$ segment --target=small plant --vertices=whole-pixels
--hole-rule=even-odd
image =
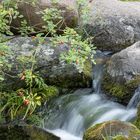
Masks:
[[[82,72],[84,67],[85,62],[89,59],[94,63],[95,63],[94,59],[93,59],[95,51],[91,51],[95,49],[94,48],[92,44],[89,44],[89,43],[88,39],[84,40],[82,40],[82,38],[74,29],[70,28],[66,28],[64,31],[64,34],[62,35],[57,36],[52,39],[53,44],[54,46],[63,45],[67,45],[68,47],[68,51],[65,52],[61,54],[61,55],[60,59],[65,61],[67,63],[74,64],[77,68],[80,71],[78,72]]]
[[[18,58],[19,63],[22,65],[22,69],[25,70],[20,74],[17,76],[21,79],[20,80],[25,82],[26,84],[26,88],[20,89],[19,89],[16,91],[6,93],[4,92],[0,94],[1,96],[1,107],[0,112],[4,114],[6,110],[6,115],[12,119],[10,120],[12,120],[17,117],[19,117],[23,119],[23,120],[28,116],[32,114],[38,106],[41,106],[41,103],[46,101],[53,97],[57,95],[57,89],[54,87],[50,87],[45,84],[43,79],[35,72],[34,73],[35,66],[35,54],[37,53],[33,53],[34,55],[30,55],[33,57],[27,57],[29,58],[23,57]],[[26,63],[29,64],[29,68],[27,69],[25,69],[25,65]],[[51,90],[51,94],[50,92]]]

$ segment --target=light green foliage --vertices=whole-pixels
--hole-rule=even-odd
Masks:
[[[46,24],[47,26],[44,25],[43,28],[44,28],[46,32],[49,32],[47,34],[51,33],[51,35],[55,35],[57,27],[59,27],[57,26],[61,24],[59,23],[61,23],[63,19],[61,15],[62,14],[62,10],[60,10],[56,8],[46,8],[44,11],[40,12],[42,14],[42,18]],[[59,22],[55,23],[57,19],[57,21]]]
[[[19,30],[19,32],[22,36],[26,36],[30,34],[31,32],[34,33],[35,32],[34,27],[33,29],[30,25],[29,27],[28,24],[26,20],[22,20],[21,22],[21,26]]]
[[[11,8],[10,7],[7,11],[1,4],[0,6],[0,33],[4,33],[12,35],[12,33],[10,31],[10,26],[9,26],[12,20],[12,16],[14,15],[14,10]]]
[[[89,59],[93,61],[93,63],[95,63],[93,57],[94,52],[92,52],[93,46],[93,45],[88,43],[88,40],[85,40],[83,41],[81,36],[73,29],[69,28],[67,28],[64,30],[64,34],[56,37],[52,39],[53,45],[57,46],[60,45],[68,45],[68,47],[69,51],[64,53],[63,52],[60,58],[61,60],[65,60],[67,63],[71,63],[75,64],[75,65],[80,72],[82,72],[83,69],[86,61],[87,60]],[[80,58],[79,56],[80,54]]]
[[[89,12],[89,5],[88,7],[89,2],[84,0],[76,0],[77,6],[79,17],[80,22],[80,26],[82,26],[86,23],[88,23],[90,17]]]

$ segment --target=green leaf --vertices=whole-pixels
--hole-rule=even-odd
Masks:
[[[38,101],[35,103],[39,106],[41,106],[41,102],[39,101]]]
[[[36,99],[36,100],[40,100],[41,98],[41,96],[37,96]]]

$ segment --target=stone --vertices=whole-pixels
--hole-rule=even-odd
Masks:
[[[108,50],[115,51],[113,52],[119,51],[131,45],[135,42],[139,40],[140,40],[140,2],[125,2],[118,0],[93,0],[91,4],[90,2],[91,11],[90,16],[91,14],[90,19],[86,27],[87,32],[92,36],[94,36],[93,41],[96,47],[101,50]]]
[[[19,11],[21,15],[23,15],[27,22],[30,26],[34,27],[35,31],[45,30],[41,28],[46,24],[43,20],[42,17],[42,16],[39,12],[44,10],[49,7],[54,8],[54,7],[58,8],[58,9],[63,11],[62,13],[62,17],[64,17],[65,23],[66,24],[62,23],[61,28],[65,27],[63,26],[74,27],[78,25],[78,17],[77,10],[75,4],[75,0],[62,0],[57,2],[59,3],[55,4],[51,4],[53,3],[49,0],[37,0],[37,3],[35,5],[29,4],[25,2],[26,3],[19,3],[18,7],[18,11]],[[17,20],[13,20],[11,26],[12,24],[11,28],[14,33],[19,34],[18,32],[18,28],[21,26],[21,19],[15,19]],[[13,28],[14,26],[15,28]],[[17,29],[15,29],[16,27]]]
[[[119,51],[131,45],[139,40],[140,40],[140,2],[125,2],[118,0],[91,0],[93,1],[89,1],[89,19],[85,24],[85,29],[88,34],[92,36],[93,36],[93,42],[98,49],[103,50]],[[65,12],[61,15],[64,17],[66,25],[70,27],[75,27],[81,24],[81,20],[79,16],[78,15],[78,10],[76,4],[76,0],[64,0],[58,1],[58,4],[54,5],[51,4],[50,0],[40,0],[37,2],[39,3],[34,6],[32,6],[26,3],[26,4],[21,3],[19,6],[19,12],[24,15],[25,18],[29,24],[29,25],[34,26],[36,31],[41,31],[44,24],[43,19],[42,21],[41,15],[37,14],[40,11],[48,7],[56,7],[59,9],[64,11]],[[13,26],[17,27],[17,28],[21,26],[20,24],[20,20],[15,19],[17,20],[14,20],[11,27]],[[64,28],[65,24],[61,27]]]
[[[131,46],[123,50],[122,51],[115,54],[111,57],[107,70],[107,71],[110,75],[112,77],[118,78],[119,81],[130,80],[134,78],[135,76],[140,75],[140,62],[139,64],[140,60],[140,41],[137,42]]]
[[[0,128],[0,139],[3,140],[60,140],[60,138],[45,130],[44,129],[33,126],[22,126],[6,125],[1,125]]]
[[[123,102],[128,103],[128,102],[133,95],[136,89],[139,87],[140,83],[140,41],[137,42],[131,46],[113,55],[112,56],[108,62],[107,67],[106,73],[104,77],[103,84],[103,89],[105,89],[106,93],[113,96],[118,98],[119,100],[123,100]]]
[[[121,139],[117,139],[118,136],[118,138],[122,138],[121,140],[125,140],[140,139],[140,130],[135,126],[130,123],[126,122],[116,121],[118,120],[114,121],[116,120],[112,121],[109,121],[98,124],[97,124],[94,126],[93,126],[86,130],[86,132],[85,132],[83,140],[104,140],[106,138],[110,138],[112,140],[119,140]]]
[[[56,47],[50,45],[49,42],[50,42],[48,37],[48,40],[47,38],[44,44],[39,44],[39,47],[38,45],[38,41],[29,37],[15,37],[15,38],[7,42],[7,44],[11,49],[13,54],[9,60],[12,66],[12,70],[8,73],[13,76],[11,77],[7,75],[6,81],[5,79],[6,86],[11,87],[12,87],[12,89],[23,86],[23,82],[15,77],[13,77],[20,73],[24,70],[23,69],[19,63],[18,64],[17,58],[23,56],[31,56],[34,51],[35,48],[38,47],[36,54],[36,70],[34,71],[39,72],[39,73],[43,78],[47,84],[56,86],[62,88],[72,88],[87,87],[91,87],[92,83],[92,63],[88,62],[85,65],[85,72],[81,73],[79,72],[73,64],[66,64],[62,62],[59,58],[62,53],[68,50],[68,46],[64,44],[61,45]],[[25,68],[29,68],[29,64],[26,64]]]

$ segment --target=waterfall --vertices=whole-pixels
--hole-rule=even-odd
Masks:
[[[94,67],[94,76],[93,85],[94,91],[91,89],[80,89],[75,92],[72,94],[62,96],[52,103],[52,108],[48,111],[49,113],[50,114],[46,115],[45,124],[45,128],[61,138],[61,140],[82,140],[83,134],[86,129],[95,124],[110,120],[114,120],[129,121],[133,119],[136,115],[136,109],[134,108],[126,108],[126,107],[115,102],[111,101],[107,99],[106,95],[103,94],[100,89],[103,72],[104,64],[103,60],[98,63]],[[105,55],[101,54],[103,55],[100,55],[100,59],[105,59]],[[133,103],[137,101],[132,101],[133,107],[135,107]],[[92,93],[91,95],[91,91],[93,91]]]
[[[95,58],[97,62],[96,66],[95,64],[93,70],[94,71],[93,76],[93,82],[92,86],[94,90],[94,92],[98,94],[99,93],[101,93],[101,83],[103,75],[104,61],[104,60],[107,56],[108,55],[101,52],[102,51],[97,51],[96,56],[95,54]]]
[[[128,104],[127,108],[129,109],[130,108],[136,108],[140,100],[140,86],[135,90],[135,94],[134,95]]]

